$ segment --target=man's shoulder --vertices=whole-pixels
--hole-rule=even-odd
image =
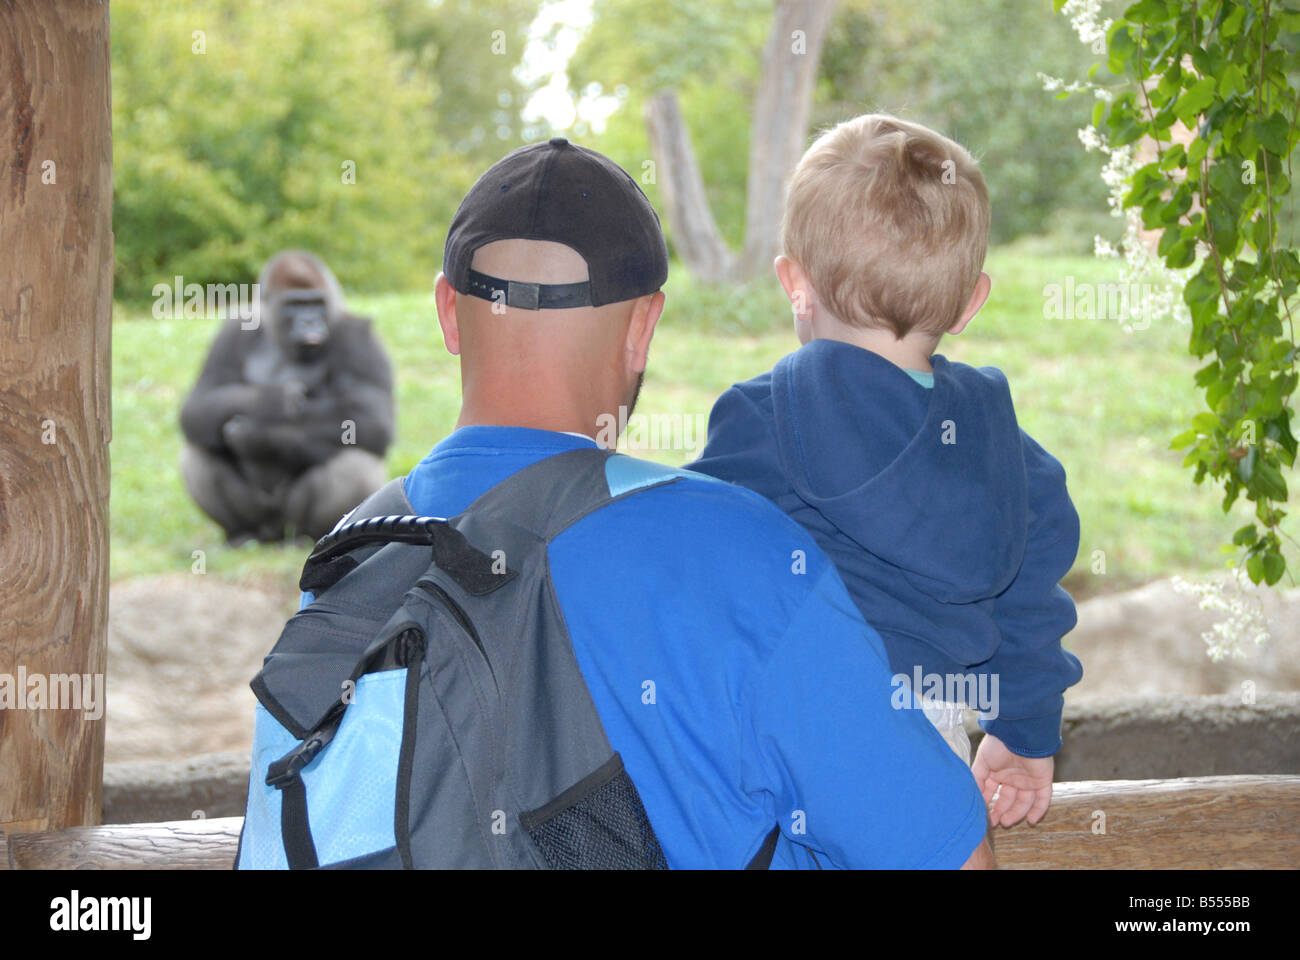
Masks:
[[[755,654],[770,655],[800,616],[822,621],[860,640],[861,622],[847,627],[841,616],[858,617],[846,595],[836,598],[844,590],[833,565],[809,533],[768,500],[747,489],[688,470],[617,455],[607,461],[612,502],[579,521],[553,541],[552,568],[563,601],[597,599],[597,607],[641,608],[648,590],[672,603],[657,616],[664,623],[682,619],[721,638],[730,637]]]
[[[619,498],[643,488],[655,487],[636,498],[641,504],[617,512],[622,517],[639,517],[641,522],[680,529],[696,544],[725,543],[740,555],[754,552],[773,553],[781,549],[788,565],[790,550],[819,551],[811,535],[768,499],[749,489],[691,469],[668,466],[623,455],[615,455],[608,460],[606,472],[612,497]]]
[[[712,511],[720,518],[752,520],[763,526],[796,532],[803,530],[766,498],[744,487],[686,467],[673,467],[620,454],[609,458],[606,471],[612,497],[620,497],[642,487],[662,486],[665,496],[681,502],[675,506],[687,509],[694,503],[697,509]]]

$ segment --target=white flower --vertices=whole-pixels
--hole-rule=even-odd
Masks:
[[[1107,188],[1107,203],[1112,216],[1124,219],[1124,229],[1118,248],[1099,238],[1093,242],[1097,257],[1122,258],[1119,281],[1125,285],[1140,285],[1152,292],[1144,300],[1143,318],[1149,323],[1169,317],[1180,323],[1190,323],[1190,311],[1180,294],[1195,269],[1194,265],[1184,270],[1169,270],[1147,243],[1139,209],[1125,209],[1124,199],[1129,191],[1132,177],[1138,168],[1137,145],[1133,144],[1112,148],[1102,132],[1090,124],[1077,132],[1084,150],[1104,153],[1106,160],[1100,175]],[[1062,11],[1071,21],[1082,42],[1092,45],[1100,38],[1102,42],[1113,21],[1100,19],[1101,0],[1068,0]],[[1091,89],[1097,98],[1106,101],[1114,100],[1111,91],[1090,82],[1071,83],[1040,73],[1039,77],[1047,90],[1069,90]]]
[[[1176,592],[1200,598],[1199,608],[1225,614],[1224,619],[1214,624],[1211,630],[1203,633],[1202,638],[1207,647],[1207,654],[1213,662],[1219,662],[1226,658],[1243,658],[1247,655],[1243,644],[1250,643],[1257,647],[1270,640],[1267,619],[1264,614],[1260,589],[1250,582],[1244,570],[1238,566],[1233,568],[1232,594],[1225,593],[1223,582],[1214,580],[1192,583],[1180,577],[1173,578],[1173,586]]]
[[[1083,44],[1091,46],[1104,42],[1109,29],[1113,23],[1112,19],[1099,20],[1101,9],[1101,0],[1067,0],[1062,9],[1062,14],[1070,18],[1071,24]]]

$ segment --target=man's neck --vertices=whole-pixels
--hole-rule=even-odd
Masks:
[[[520,427],[562,433],[592,439],[600,421],[597,414],[588,418],[581,413],[541,410],[530,410],[487,408],[466,403],[462,409],[455,427],[476,426],[495,426]]]

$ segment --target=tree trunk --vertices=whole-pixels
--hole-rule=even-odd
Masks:
[[[819,63],[826,34],[838,0],[777,0],[772,29],[761,62],[760,79],[753,106],[746,213],[745,246],[739,264],[739,279],[745,280],[766,272],[780,249],[780,227],[787,180],[804,151]]]
[[[645,110],[647,133],[676,254],[691,273],[705,282],[744,281],[765,272],[779,250],[779,236],[786,181],[803,152],[821,51],[838,0],[775,0],[772,28],[761,60],[759,85],[755,94],[751,134],[744,251],[738,256],[728,249],[712,215],[698,163],[673,90],[660,91],[648,101]]]
[[[646,104],[645,115],[649,142],[656,166],[656,176],[665,207],[665,217],[671,226],[675,252],[695,277],[709,283],[720,283],[730,278],[735,258],[719,232],[711,210],[688,130],[682,118],[675,91],[668,89],[655,94]]]
[[[109,8],[103,0],[0,0],[0,325],[0,829],[10,831],[55,829],[100,822],[104,736],[103,699],[106,646],[110,408],[110,345],[113,255]]]

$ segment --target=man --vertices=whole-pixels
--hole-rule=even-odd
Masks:
[[[786,868],[991,866],[985,805],[974,781],[919,711],[890,708],[891,675],[880,639],[861,619],[832,565],[803,530],[756,493],[685,471],[679,480],[610,504],[573,525],[550,544],[551,575],[581,671],[612,746],[622,757],[671,868],[738,867],[752,860],[775,822],[782,832],[771,865]],[[517,149],[484,174],[467,195],[450,227],[435,296],[446,348],[461,359],[463,403],[458,425],[405,479],[405,493],[418,514],[453,517],[489,488],[533,462],[563,451],[597,445],[593,437],[637,397],[653,332],[663,309],[668,254],[657,216],[629,174],[600,154],[558,138]]]

